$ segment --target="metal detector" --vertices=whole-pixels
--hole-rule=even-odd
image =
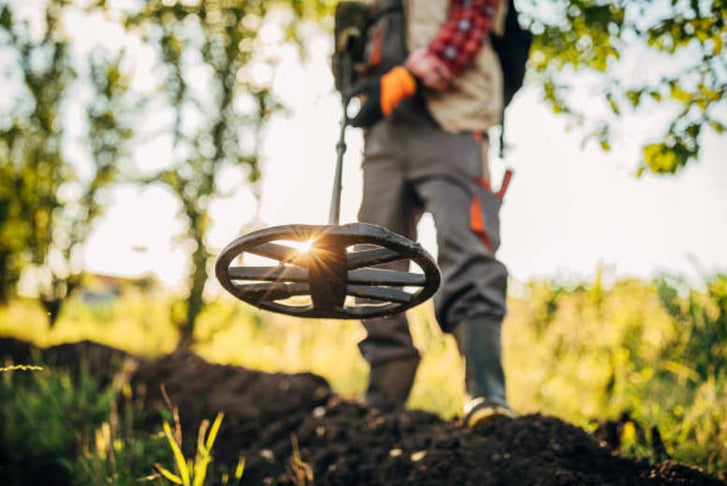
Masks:
[[[224,288],[237,298],[261,309],[300,317],[346,319],[362,319],[386,316],[405,311],[431,297],[438,288],[441,280],[439,269],[430,255],[417,243],[378,225],[359,223],[339,225],[343,157],[346,151],[345,134],[349,119],[347,113],[349,98],[342,96],[343,114],[338,142],[336,146],[337,157],[328,225],[306,225],[298,224],[270,227],[241,236],[226,246],[218,257],[215,268],[216,276]],[[408,267],[417,266],[418,270],[413,272],[384,269],[381,265],[398,261],[408,261]],[[265,264],[246,266],[248,257],[265,259]],[[346,69],[352,69],[351,57],[346,56]]]

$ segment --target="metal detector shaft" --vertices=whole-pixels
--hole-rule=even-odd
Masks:
[[[346,107],[345,101],[343,105],[344,114],[341,123],[339,139],[336,145],[337,158],[334,176],[332,196],[331,199],[329,217],[329,224],[338,225],[340,216],[340,201],[342,189],[342,172],[344,155],[347,149],[345,141],[345,133],[347,122],[345,113]]]
[[[347,148],[345,141],[345,133],[348,122],[347,110],[349,98],[346,94],[349,88],[348,83],[353,68],[351,56],[349,52],[342,60],[343,79],[344,81],[342,89],[342,114],[340,126],[339,138],[336,147],[337,156],[329,215],[329,224],[338,226],[340,217],[340,203],[342,188],[342,175],[343,161]]]

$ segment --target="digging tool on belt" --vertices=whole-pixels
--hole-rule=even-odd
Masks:
[[[338,142],[336,146],[337,157],[328,225],[309,225],[295,224],[266,228],[239,237],[224,248],[217,260],[215,268],[216,275],[223,287],[238,299],[265,310],[301,317],[347,319],[361,319],[385,316],[401,312],[422,302],[434,294],[441,281],[439,269],[429,254],[417,243],[378,225],[359,223],[339,225],[340,201],[342,185],[342,164],[346,150],[345,133],[349,120],[347,112],[350,99],[344,95],[342,99],[343,114]],[[416,266],[413,272],[383,269],[380,264],[408,260],[409,268]],[[248,255],[264,258],[270,265],[245,266]],[[352,71],[353,64],[350,56],[344,56],[342,69]],[[348,86],[341,91],[346,94]]]

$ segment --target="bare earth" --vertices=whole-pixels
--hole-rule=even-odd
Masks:
[[[204,418],[211,419],[220,411],[225,412],[223,425],[213,450],[215,461],[234,466],[241,454],[247,459],[242,484],[391,485],[490,485],[720,485],[727,484],[692,467],[672,462],[660,443],[652,444],[665,460],[655,464],[621,457],[609,448],[605,431],[600,440],[581,429],[558,418],[537,414],[521,416],[513,420],[499,418],[473,432],[463,428],[455,421],[446,421],[431,413],[413,410],[384,414],[334,395],[324,378],[311,374],[270,374],[243,368],[209,363],[194,354],[178,353],[153,361],[131,358],[120,351],[86,342],[59,346],[42,351],[42,360],[50,366],[76,366],[81,355],[87,357],[93,370],[103,380],[109,380],[124,362],[133,361],[135,370],[129,373],[132,388],[148,413],[140,419],[139,426],[157,430],[161,421],[158,410],[166,405],[160,390],[163,383],[171,401],[178,407],[183,430],[195,432]],[[27,363],[30,358],[28,344],[0,337],[0,359]],[[59,484],[48,479],[40,484]]]

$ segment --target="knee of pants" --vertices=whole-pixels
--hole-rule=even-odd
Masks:
[[[489,257],[473,259],[469,264],[450,272],[444,274],[442,286],[435,297],[435,310],[438,322],[444,332],[448,332],[460,322],[473,317],[479,317],[502,320],[507,311],[506,301],[507,289],[507,269],[501,262]]]

